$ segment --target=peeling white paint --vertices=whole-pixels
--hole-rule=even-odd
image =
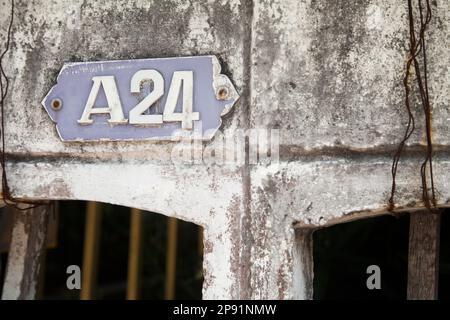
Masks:
[[[370,4],[367,9],[366,12],[367,15],[366,26],[368,30],[375,30],[380,31],[383,29],[384,23],[383,13],[381,8],[378,5],[374,4]]]

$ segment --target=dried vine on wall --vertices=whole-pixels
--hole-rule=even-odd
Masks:
[[[425,6],[422,0],[418,0],[417,7],[413,6],[413,0],[408,0],[409,38],[409,56],[406,65],[406,71],[403,79],[403,83],[405,91],[405,104],[408,116],[408,123],[403,138],[398,147],[393,159],[392,170],[392,184],[391,193],[389,201],[389,210],[393,210],[395,205],[394,199],[396,188],[396,179],[398,164],[406,143],[411,136],[415,129],[415,120],[413,115],[410,96],[415,83],[419,91],[420,101],[425,118],[426,138],[426,156],[421,166],[422,199],[425,206],[431,212],[436,206],[436,202],[432,163],[433,151],[431,132],[431,107],[429,99],[427,68],[427,55],[425,37],[425,33],[432,17],[432,12],[429,0],[425,0]],[[419,21],[418,39],[416,36],[416,18]],[[413,14],[418,11],[419,15],[418,19]],[[411,79],[413,71],[415,75],[415,79]],[[427,178],[427,173],[429,176],[429,181]]]

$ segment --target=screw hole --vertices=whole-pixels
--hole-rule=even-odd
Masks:
[[[218,90],[217,95],[218,99],[223,100],[227,99],[229,94],[229,92],[227,88],[223,87]]]
[[[62,106],[62,101],[60,99],[56,98],[57,99],[53,99],[51,103],[51,107],[55,110],[60,110]]]

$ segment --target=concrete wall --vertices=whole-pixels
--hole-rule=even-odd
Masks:
[[[382,0],[346,1],[342,0],[216,1],[41,1],[17,1],[11,49],[5,59],[6,73],[11,79],[11,90],[6,100],[6,147],[8,155],[8,175],[14,196],[31,199],[78,199],[99,201],[135,207],[191,221],[205,227],[204,298],[311,298],[311,235],[302,228],[317,227],[384,213],[389,195],[392,154],[399,142],[407,121],[402,83],[408,43],[406,1]],[[120,142],[62,143],[40,102],[51,87],[64,62],[200,55],[213,54],[219,57],[225,74],[232,80],[241,96],[231,115],[224,119],[222,130],[232,135],[242,128],[278,129],[280,134],[279,161],[246,165],[233,165],[172,163],[171,154],[177,143]],[[433,141],[436,149],[435,174],[439,205],[446,206],[450,200],[449,121],[450,54],[448,50],[450,23],[450,3],[445,0],[432,1],[433,18],[428,32],[429,84],[433,110]],[[418,125],[399,170],[397,210],[410,210],[422,207],[419,172],[424,144],[423,115],[416,104],[414,111]],[[4,44],[10,4],[5,1],[0,4],[0,42]],[[204,143],[203,148],[212,148],[222,140],[217,137],[212,142]]]

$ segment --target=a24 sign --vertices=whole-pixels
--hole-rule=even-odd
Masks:
[[[180,131],[190,134],[195,131],[194,137],[210,140],[221,124],[221,117],[229,112],[239,97],[231,81],[224,75],[220,74],[220,64],[215,56],[191,57],[76,63],[65,64],[58,77],[57,83],[41,102],[55,124],[62,141],[138,140],[170,140]]]

